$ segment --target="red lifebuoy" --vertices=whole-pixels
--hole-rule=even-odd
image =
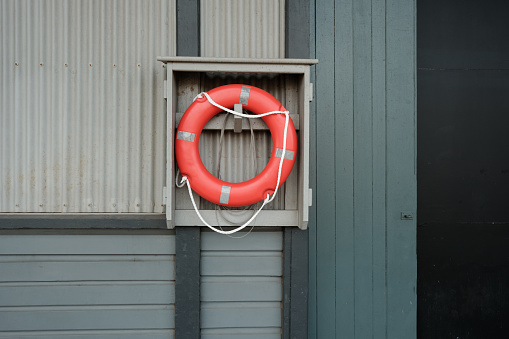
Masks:
[[[232,183],[220,180],[212,175],[205,167],[200,157],[199,150],[199,140],[201,132],[208,121],[222,110],[212,104],[204,97],[195,100],[187,109],[178,126],[175,143],[175,151],[177,163],[183,176],[187,177],[192,189],[202,197],[216,204],[235,207],[250,205],[265,199],[268,194],[272,194],[276,188],[278,173],[284,141],[285,114],[275,114],[261,117],[267,125],[271,133],[273,145],[270,160],[262,172],[250,180],[238,183]],[[255,114],[261,114],[274,111],[286,111],[283,105],[269,93],[256,87],[238,84],[232,84],[215,88],[207,92],[211,99],[218,104],[233,110],[234,104],[243,103],[243,108]],[[295,162],[297,151],[297,137],[294,125],[290,117],[287,132],[285,157],[282,168],[280,182],[280,187],[289,175]]]

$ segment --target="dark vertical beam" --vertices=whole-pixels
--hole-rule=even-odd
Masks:
[[[283,324],[282,328],[283,334],[282,339],[290,339],[290,335],[291,331],[290,329],[291,317],[291,288],[292,248],[292,229],[288,227],[284,228],[283,235],[283,293]]]
[[[177,15],[176,19],[177,33],[177,56],[200,56],[200,0],[177,0],[176,5]]]
[[[286,0],[286,9],[285,18],[286,22],[285,31],[285,54],[287,58],[310,58],[310,0]]]
[[[175,304],[175,338],[197,339],[200,338],[200,227],[176,227],[176,271]]]
[[[175,310],[175,337],[189,339],[200,338],[200,227],[176,227],[176,267]],[[176,17],[177,27],[177,56],[200,56],[200,0],[177,0],[176,5],[177,13]]]
[[[291,291],[290,326],[291,338],[306,338],[308,333],[308,256],[309,252],[308,247],[309,232],[295,228],[291,228]]]
[[[283,339],[298,338],[306,338],[308,333],[308,256],[309,252],[308,247],[309,235],[308,231],[303,231],[297,228],[285,228],[284,233],[284,261],[283,300]]]
[[[309,231],[304,231],[297,228],[286,228],[284,234],[284,278],[283,287],[284,291],[283,310],[283,339],[292,338],[306,338],[308,334],[308,298],[309,272],[308,268],[309,240]],[[286,0],[286,21],[285,54],[287,58],[310,58],[311,44],[310,29],[310,0]]]

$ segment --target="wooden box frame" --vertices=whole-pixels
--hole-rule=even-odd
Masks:
[[[313,87],[310,81],[310,66],[318,62],[313,59],[260,59],[226,58],[178,57],[158,57],[158,61],[164,62],[167,73],[164,89],[167,102],[167,137],[166,186],[163,191],[166,208],[167,228],[173,228],[177,226],[204,226],[195,213],[194,209],[175,209],[175,183],[174,137],[177,124],[177,116],[176,107],[178,91],[177,77],[183,73],[206,73],[210,72],[225,73],[283,74],[292,74],[297,76],[298,98],[298,112],[291,112],[293,119],[297,121],[299,143],[298,166],[294,167],[293,171],[298,170],[297,189],[297,209],[269,210],[262,210],[252,224],[256,226],[297,226],[301,229],[306,229],[309,220],[308,212],[312,199],[312,193],[309,187],[309,103],[312,99]],[[214,211],[206,210],[201,211],[204,218],[209,221],[211,225],[215,225]]]

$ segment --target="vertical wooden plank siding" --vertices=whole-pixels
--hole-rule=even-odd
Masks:
[[[355,232],[354,205],[354,137],[353,133],[354,115],[354,89],[360,90],[358,86],[354,88],[355,81],[354,66],[354,53],[353,36],[354,32],[353,11],[353,0],[344,0],[337,3],[335,14],[335,48],[334,52],[336,73],[334,81],[336,105],[335,109],[336,121],[335,128],[336,134],[335,138],[336,150],[335,156],[336,168],[336,214],[335,219],[337,231],[336,254],[336,322],[335,333],[351,338],[355,338],[355,274],[354,259],[355,251],[354,236]]]
[[[396,0],[388,0],[386,12],[386,68],[387,146],[387,191],[386,195],[387,215],[387,308],[388,315],[387,338],[410,338],[416,336],[416,279],[417,274],[416,257],[416,205],[417,201],[416,188],[416,40],[416,1]],[[414,214],[413,220],[401,220],[401,211],[408,211]]]
[[[314,91],[313,95],[315,99],[310,104],[310,146],[310,174],[309,183],[313,193],[313,203],[309,210],[308,237],[308,251],[309,249],[308,258],[309,262],[308,269],[309,274],[308,287],[308,338],[314,338],[317,326],[317,281],[316,268],[317,246],[317,205],[316,201],[317,191],[317,158],[316,149],[317,151],[316,128],[317,123],[316,110],[316,66],[312,66],[310,74],[311,81],[314,85]],[[316,10],[315,0],[310,0],[309,6],[310,24],[310,57],[315,58],[317,54],[316,51],[316,28],[315,24]]]
[[[370,311],[373,307],[373,279],[372,275],[373,261],[373,245],[377,240],[372,237],[373,227],[383,227],[383,225],[374,224],[372,209],[373,199],[372,191],[373,159],[372,139],[373,135],[372,116],[372,53],[371,0],[355,0],[353,4],[353,70],[354,76],[353,97],[353,133],[354,151],[353,171],[354,205],[354,277],[355,287],[354,291],[355,337],[360,338],[371,338],[373,334],[373,317]]]
[[[372,213],[373,221],[373,243],[372,247],[373,263],[372,273],[373,277],[373,307],[372,311],[373,321],[373,338],[386,338],[386,323],[387,319],[386,304],[387,300],[386,291],[386,202],[385,198],[386,192],[386,97],[385,32],[385,1],[375,1],[372,6],[372,108],[372,125],[373,133],[372,138],[373,160],[373,192],[373,209]]]
[[[317,307],[315,311],[316,323],[316,336],[320,338],[333,338],[335,322],[335,306],[336,302],[334,298],[335,284],[335,268],[336,264],[334,255],[336,245],[335,240],[336,236],[335,219],[335,193],[334,134],[335,113],[334,108],[334,31],[330,29],[334,24],[334,0],[319,1],[316,8],[317,46],[316,57],[321,61],[316,70],[316,133],[317,145],[316,154],[317,168],[316,172],[318,193],[316,199],[317,210],[316,219],[316,240],[319,245],[316,249],[316,260],[314,264],[316,268],[316,299]]]
[[[415,140],[415,1],[391,0],[314,1],[314,45],[311,49],[313,56],[320,60],[316,70],[314,111],[316,122],[316,145],[312,145],[316,152],[316,218],[310,227],[310,265],[309,338],[416,338],[416,253],[415,220],[401,220],[401,212],[416,212]]]

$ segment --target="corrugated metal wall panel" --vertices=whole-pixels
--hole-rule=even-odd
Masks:
[[[162,189],[164,185],[165,159],[165,106],[162,87],[166,71],[156,59],[157,55],[175,55],[174,2],[165,0],[95,1],[1,1],[0,67],[0,132],[1,138],[0,171],[0,212],[162,212]]]
[[[241,239],[228,237],[210,232],[203,232],[201,236],[202,247],[201,260],[201,318],[202,338],[280,338],[282,321],[282,272],[283,260],[282,256],[283,240],[283,232],[253,232]],[[235,235],[242,236],[246,232]]]
[[[240,57],[263,58],[285,58],[284,48],[285,44],[285,0],[248,0],[244,1],[228,0],[202,0],[200,9],[201,21],[200,37],[201,41],[201,56],[212,57]]]
[[[93,335],[108,338],[166,338],[174,336],[175,270],[175,235],[98,235],[9,235],[0,237],[0,338],[55,338],[62,337],[85,338]]]

